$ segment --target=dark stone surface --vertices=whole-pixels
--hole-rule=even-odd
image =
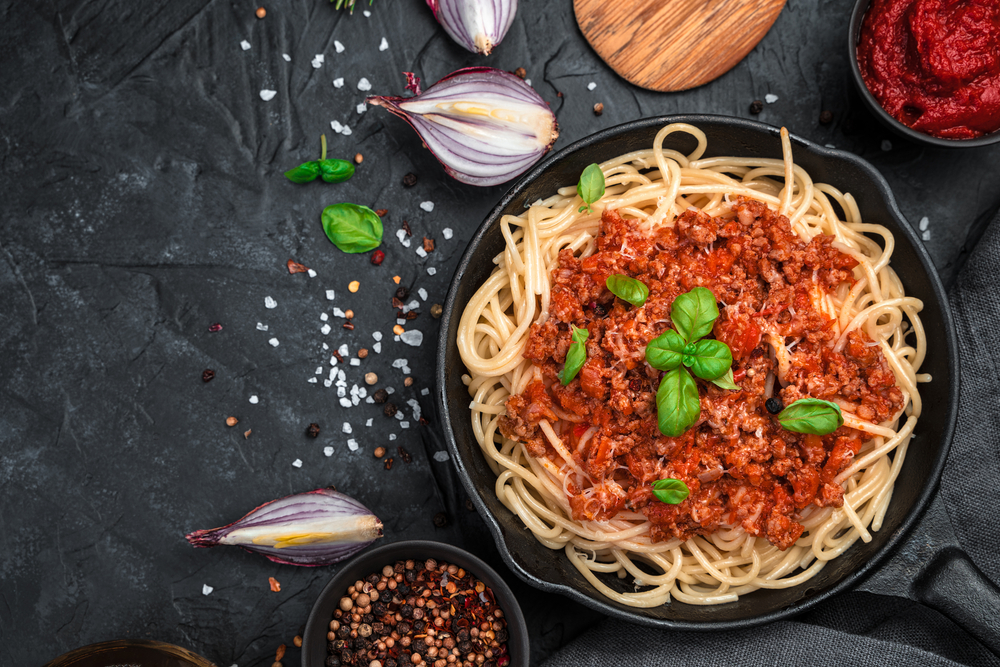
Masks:
[[[707,112],[748,117],[751,101],[775,94],[758,119],[864,156],[887,177],[908,219],[929,218],[929,248],[947,282],[1000,201],[1000,146],[964,151],[930,150],[899,140],[877,125],[849,85],[845,43],[850,1],[790,2],[762,43],[737,67],[714,83],[680,94],[650,94],[622,82],[597,58],[576,29],[569,0],[524,3],[507,39],[488,60],[466,53],[449,40],[420,1],[377,0],[368,17],[337,12],[324,0],[274,0],[262,21],[243,0],[177,0],[167,3],[1,0],[0,13],[0,515],[0,664],[37,664],[82,644],[119,637],[154,638],[187,646],[223,665],[270,665],[278,643],[290,644],[285,665],[299,660],[290,643],[333,568],[291,568],[236,549],[194,550],[182,538],[190,530],[226,524],[268,499],[331,484],[362,501],[385,520],[387,539],[432,538],[463,546],[501,567],[481,520],[468,510],[451,466],[432,457],[443,448],[431,400],[418,392],[430,382],[437,325],[427,314],[429,304],[442,301],[460,250],[505,187],[478,189],[451,181],[404,123],[375,108],[358,116],[359,78],[370,79],[373,93],[401,94],[405,69],[431,82],[461,66],[486,63],[505,69],[524,67],[535,88],[555,108],[563,131],[557,147],[629,119],[672,112]],[[330,369],[321,344],[371,347],[373,331],[387,333],[382,352],[347,370],[349,386],[372,370],[403,399],[418,398],[431,425],[403,430],[373,405],[341,409],[333,388],[307,383],[318,365]],[[333,249],[318,223],[322,207],[342,200],[388,209],[384,265]],[[592,612],[513,582],[533,630],[533,656],[539,660],[597,619]],[[345,184],[291,185],[280,172],[316,155],[324,131],[333,157],[366,156],[355,177]],[[430,293],[412,327],[423,331],[426,343],[417,349],[391,340],[393,275]],[[386,471],[370,452],[393,432],[415,459]],[[438,244],[427,260],[400,246],[393,234],[403,220]],[[319,314],[353,308],[356,330],[321,334]],[[319,276],[289,275],[284,264],[291,257],[315,269]],[[408,358],[415,384],[405,389],[395,358]],[[352,126],[350,137],[330,132],[332,119]],[[436,529],[431,518],[443,509],[453,521]],[[311,421],[323,427],[315,441],[303,433]],[[406,190],[400,180],[412,170],[419,184]],[[268,590],[269,575],[283,583],[280,594]],[[279,91],[269,103],[258,97],[263,88]],[[832,125],[818,124],[823,109],[834,114]],[[318,52],[327,56],[320,70],[309,65]],[[345,289],[353,278],[362,282],[357,295]],[[210,384],[200,380],[206,367],[217,373]],[[431,214],[417,207],[422,200],[436,203]],[[232,414],[241,420],[233,429],[223,423]]]

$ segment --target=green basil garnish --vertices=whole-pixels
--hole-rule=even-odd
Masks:
[[[671,307],[671,317],[674,327],[687,343],[692,343],[710,333],[719,313],[715,298],[711,291],[703,287],[695,287],[690,291],[677,297]]]
[[[572,331],[571,336],[572,342],[566,356],[566,360],[563,370],[557,374],[562,385],[568,385],[576,376],[586,360],[586,342],[589,337],[589,330],[585,329],[581,329],[571,325]]]
[[[743,388],[735,383],[732,369],[731,366],[723,376],[711,380],[712,383],[723,389],[732,390],[740,390]]]
[[[287,178],[296,183],[308,183],[321,176],[325,182],[332,183],[342,182],[351,178],[355,171],[354,165],[346,160],[334,159],[326,159],[327,147],[325,133],[321,138],[321,156],[319,160],[306,162],[284,173]]]
[[[293,182],[298,183],[305,183],[313,181],[319,176],[320,170],[318,161],[314,161],[304,163],[284,173],[285,177]]]
[[[681,367],[677,367],[663,376],[656,394],[656,399],[658,418],[658,426],[661,433],[670,437],[677,437],[681,435],[697,421],[700,415],[700,400],[697,385],[687,370]]]
[[[645,354],[646,362],[653,368],[664,371],[671,371],[681,364],[685,342],[675,330],[669,329],[648,343]]]
[[[802,398],[785,407],[777,416],[782,427],[787,430],[799,433],[822,435],[831,433],[841,426],[844,422],[840,407],[832,402],[814,398]]]
[[[707,380],[713,380],[725,374],[727,370],[731,370],[732,356],[730,349],[725,343],[714,339],[703,339],[685,346],[682,361],[697,377]]]
[[[591,205],[603,196],[605,192],[605,179],[602,171],[598,164],[590,164],[583,170],[577,187],[578,193],[584,202],[584,205],[579,208],[579,212],[592,212]]]
[[[678,504],[685,500],[689,495],[689,490],[685,483],[681,480],[670,478],[653,481],[652,486],[654,497],[667,504]]]
[[[634,306],[639,307],[643,305],[648,297],[649,293],[648,287],[640,281],[630,277],[619,274],[613,274],[606,279],[606,285],[609,290],[618,297],[628,302]]]
[[[379,246],[382,240],[383,228],[380,217],[367,207],[350,203],[341,203],[325,207],[322,214],[322,224],[325,232],[331,242],[345,253],[360,253],[369,251]]]
[[[355,172],[355,168],[353,164],[345,160],[338,159],[318,160],[320,175],[325,182],[330,183],[336,183],[345,181],[351,178]]]

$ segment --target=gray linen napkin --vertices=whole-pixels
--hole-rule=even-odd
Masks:
[[[932,610],[911,600],[857,591],[843,594],[792,620],[741,631],[709,633],[672,632],[656,630],[607,619],[544,663],[544,667],[591,667],[627,664],[631,667],[765,665],[999,665],[1000,661],[954,623]],[[1000,217],[987,230],[949,294],[957,326],[961,360],[961,401],[956,432],[939,490],[962,548],[994,582],[1000,581],[1000,501],[997,490],[1000,477],[1000,355],[994,346],[1000,335]]]

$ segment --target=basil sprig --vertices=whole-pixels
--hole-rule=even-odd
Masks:
[[[602,197],[605,192],[605,179],[602,171],[598,164],[590,164],[583,170],[577,187],[578,193],[584,202],[584,205],[579,208],[579,212],[592,212],[591,205]]]
[[[284,173],[289,180],[296,183],[306,183],[321,178],[326,182],[331,183],[344,182],[353,176],[355,168],[351,162],[339,159],[326,159],[327,145],[324,133],[321,137],[321,160],[306,162]]]
[[[779,422],[784,429],[799,433],[819,435],[825,435],[831,433],[841,426],[844,422],[840,407],[833,402],[814,398],[802,398],[785,407],[777,416]]]
[[[691,373],[724,389],[739,390],[733,379],[731,350],[723,341],[702,338],[710,332],[719,314],[713,293],[704,287],[697,287],[677,297],[671,307],[671,319],[676,329],[669,329],[648,343],[645,354],[646,362],[654,368],[666,372],[661,381],[656,395],[658,426],[662,434],[676,438],[693,425],[700,416],[700,400],[696,383]]]
[[[666,504],[679,504],[689,496],[689,490],[685,483],[681,480],[669,478],[654,481],[651,486],[655,497]]]
[[[369,251],[379,246],[382,240],[383,228],[380,217],[368,207],[349,203],[340,203],[323,208],[322,223],[325,232],[331,242],[345,253],[360,253]]]
[[[562,385],[568,385],[576,376],[586,360],[586,342],[589,337],[589,330],[578,328],[571,324],[572,331],[571,336],[572,342],[566,356],[564,368],[557,375]]]
[[[609,290],[618,297],[630,303],[634,306],[639,307],[643,305],[648,297],[649,293],[648,287],[639,280],[620,274],[613,274],[606,279],[606,285]]]

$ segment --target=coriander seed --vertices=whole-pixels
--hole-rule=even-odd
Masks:
[[[362,348],[358,350],[357,355],[358,359],[366,359],[369,353],[367,349],[368,348]]]
[[[404,380],[404,385],[405,387],[409,387],[413,385],[413,381],[414,382],[412,377],[406,377]]]
[[[382,446],[378,446],[374,451],[374,457],[377,458],[381,458],[385,455],[386,451],[384,447]]]
[[[378,376],[372,372],[368,372],[364,377],[366,384],[370,385],[374,385],[378,380]]]
[[[231,416],[226,419],[226,424],[230,427],[234,426],[238,423],[238,419],[233,416]]]
[[[265,18],[266,14],[266,9],[263,7],[259,7],[256,11],[255,13],[258,19],[261,19]]]
[[[349,320],[354,318],[354,314],[353,310],[349,309],[345,311],[345,318]]]

